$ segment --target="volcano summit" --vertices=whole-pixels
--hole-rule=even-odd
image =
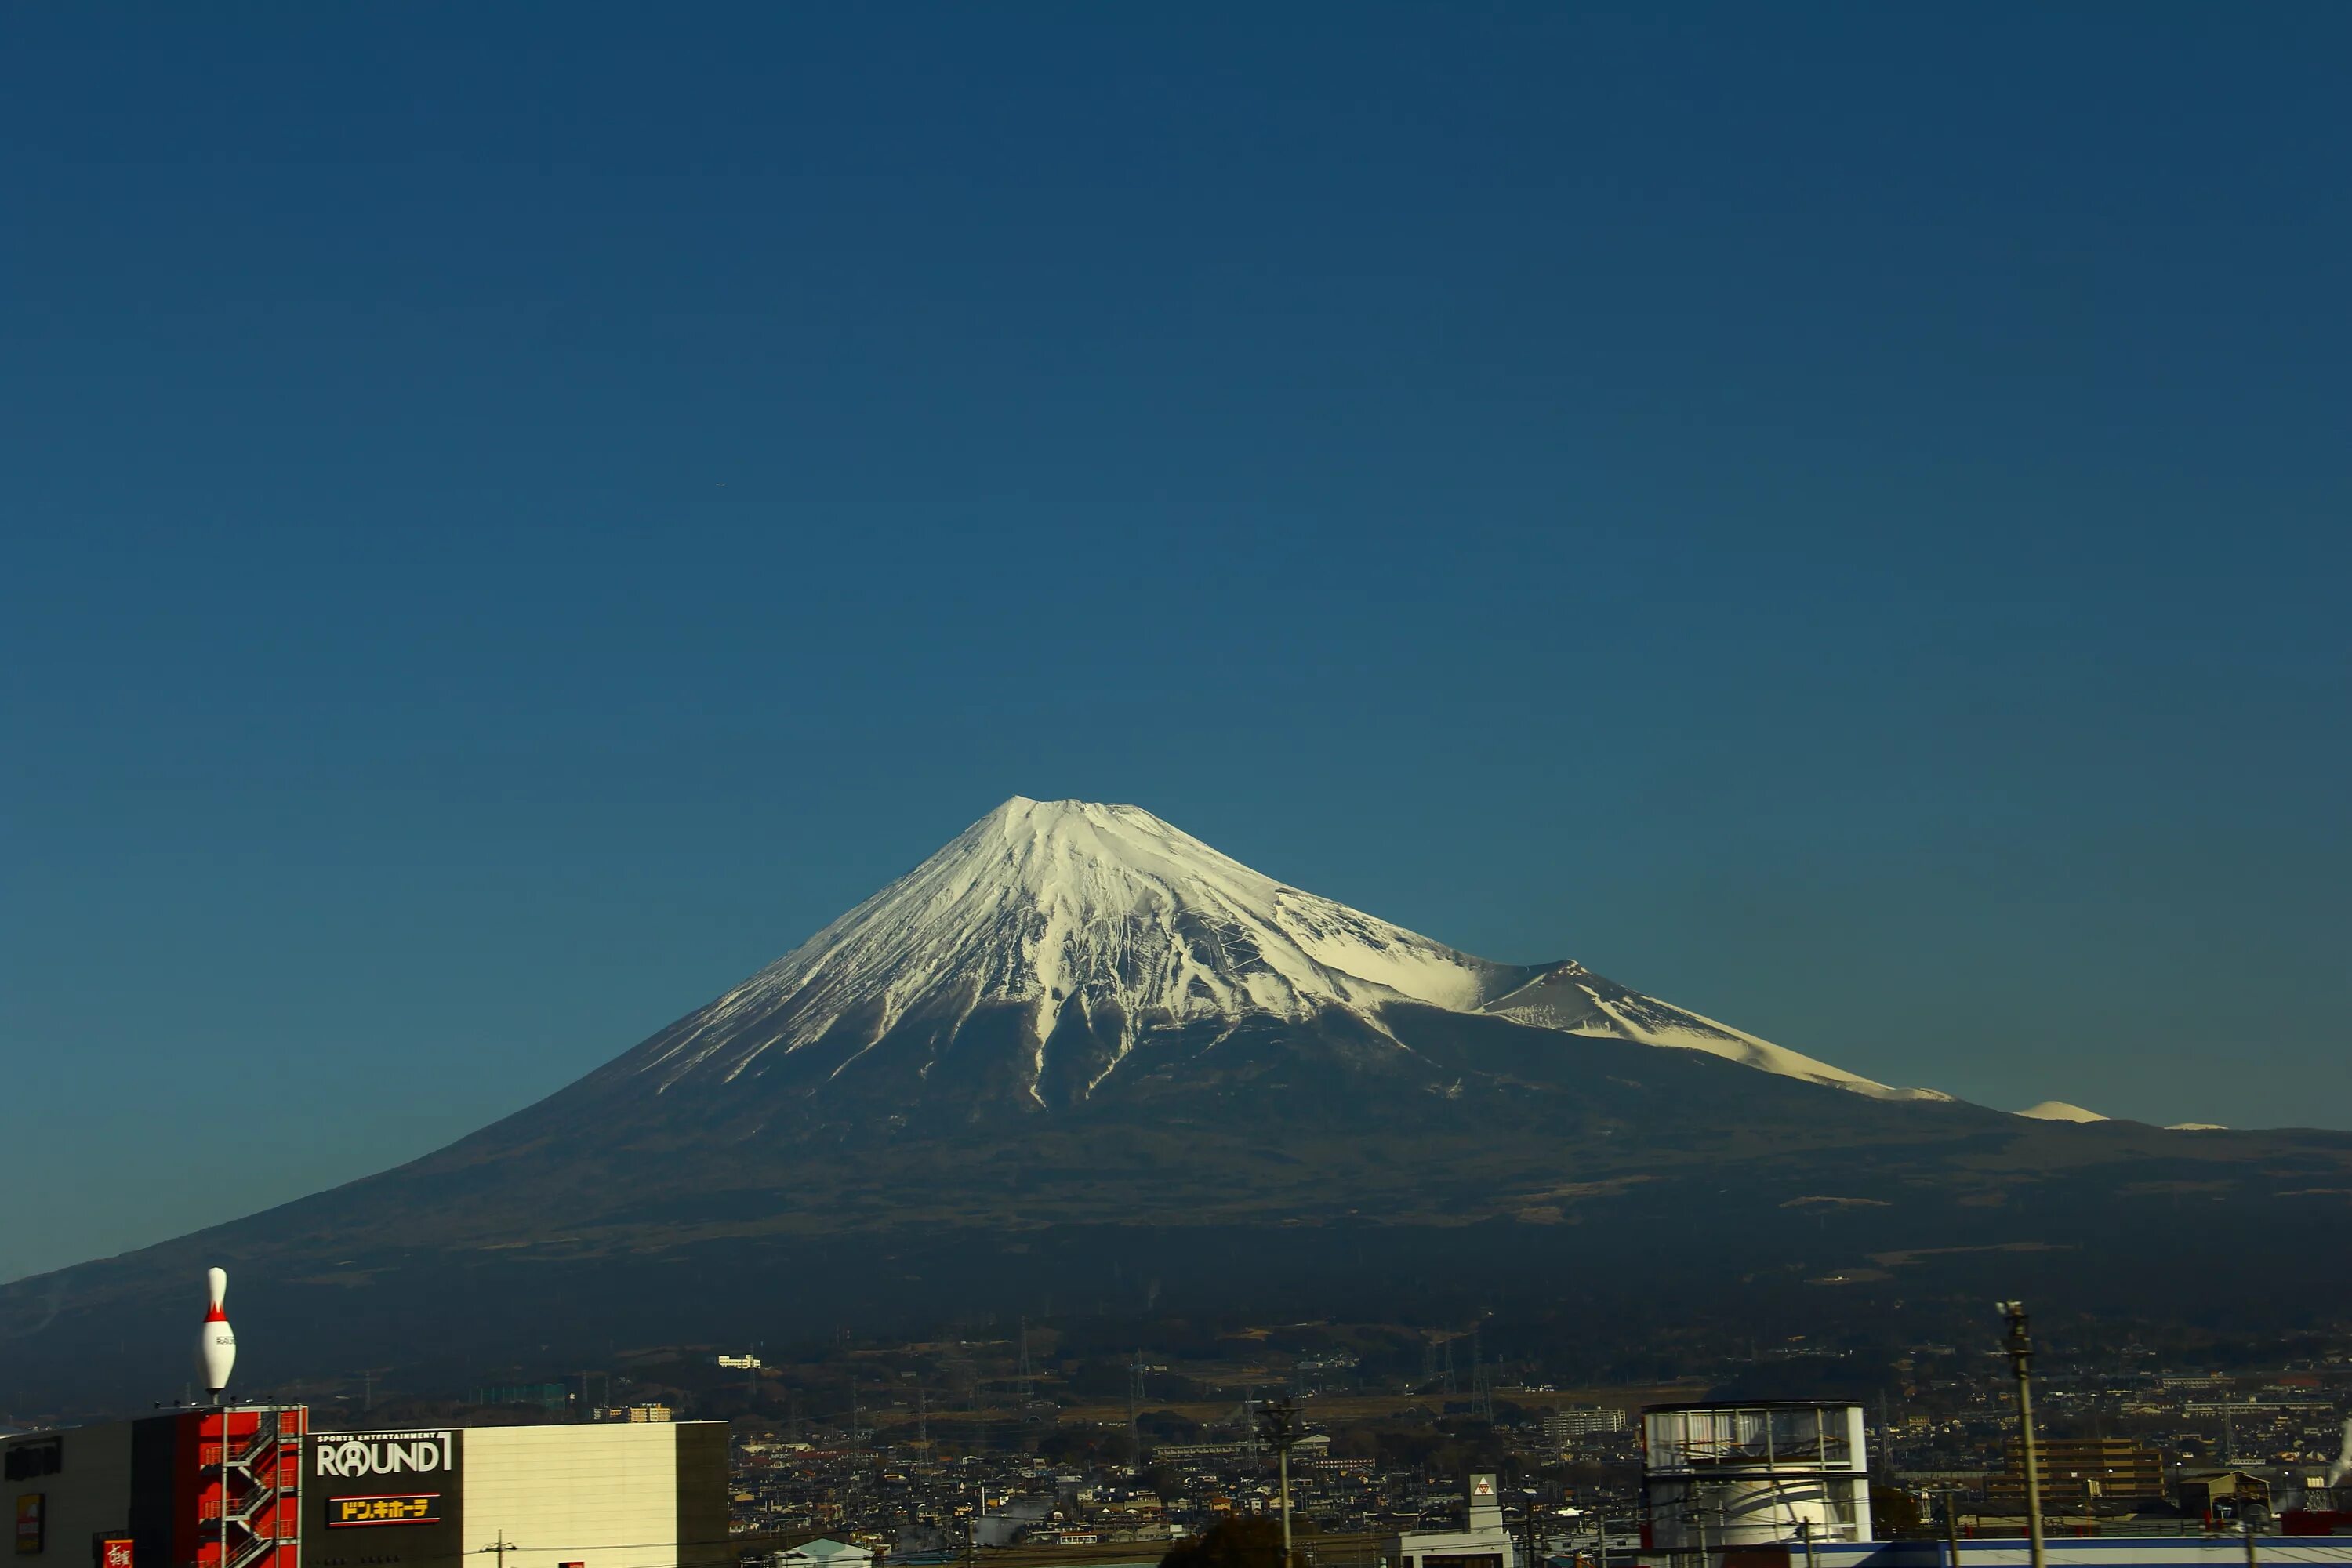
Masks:
[[[1894,1089],[1633,991],[1567,962],[1520,967],[1476,958],[1336,902],[1274,881],[1135,805],[1013,798],[783,959],[628,1054],[599,1078],[661,1092],[727,1083],[744,1095],[824,1103],[829,1097],[869,1096],[910,1107],[948,1095],[959,1105],[1070,1110],[1168,1067],[1175,1055],[1207,1063],[1219,1045],[1253,1020],[1307,1027],[1335,1014],[1412,1052],[1382,1022],[1389,1008],[1406,1004],[1502,1018],[1573,1035],[1706,1051],[1752,1068],[1886,1099],[1945,1099],[1933,1091]]]
[[[1975,1274],[1997,1253],[2004,1289],[2160,1315],[2225,1288],[2260,1257],[2352,1258],[2352,1134],[2168,1130],[2016,1117],[1843,1070],[1592,973],[1572,961],[1518,966],[1481,959],[1257,873],[1136,806],[1013,799],[770,967],[553,1096],[408,1165],[181,1240],[0,1288],[0,1401],[86,1373],[97,1348],[140,1342],[204,1263],[238,1269],[256,1377],[381,1362],[381,1341],[426,1338],[457,1365],[633,1343],[751,1338],[856,1321],[877,1325],[1087,1299],[1107,1311],[1182,1305],[1319,1313],[1341,1299],[1474,1307],[1503,1288],[1642,1300],[1647,1312],[1738,1312],[1746,1327],[1843,1312],[1866,1322],[1942,1292],[1957,1302],[1997,1295]],[[122,1370],[146,1398],[180,1374]],[[2324,1302],[2346,1282],[2309,1279],[2302,1294]]]

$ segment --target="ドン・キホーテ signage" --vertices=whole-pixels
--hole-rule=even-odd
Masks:
[[[430,1523],[438,1522],[438,1493],[419,1493],[396,1495],[337,1497],[328,1500],[326,1522],[330,1528]]]

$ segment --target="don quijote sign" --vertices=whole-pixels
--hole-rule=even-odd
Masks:
[[[314,1474],[320,1478],[361,1478],[453,1471],[456,1467],[454,1436],[450,1430],[318,1436],[314,1440]]]

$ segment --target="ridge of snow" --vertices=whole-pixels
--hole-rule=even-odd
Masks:
[[[1582,965],[1570,963],[1554,966],[1515,990],[1486,1004],[1480,1010],[1499,1016],[1591,1037],[1615,1037],[1655,1047],[1704,1051],[1752,1068],[1805,1079],[1884,1100],[1950,1102],[1954,1097],[1933,1089],[1895,1088],[1848,1071],[1660,999],[1628,991],[1591,974]]]
[[[1949,1100],[1936,1090],[1895,1089],[1621,986],[1569,962],[1533,969],[1492,963],[1263,875],[1137,806],[1013,797],[809,940],[703,1010],[641,1064],[668,1084],[707,1064],[731,1080],[768,1051],[792,1052],[822,1040],[848,1047],[835,1076],[909,1018],[920,1017],[952,1034],[982,1005],[1027,1009],[1026,1034],[1042,1078],[1045,1045],[1065,1006],[1118,1020],[1118,1047],[1088,1089],[1114,1071],[1147,1029],[1257,1014],[1298,1021],[1333,1005],[1355,1013],[1386,1036],[1379,1010],[1398,1001],[1490,1015],[1570,1034],[1707,1052],[1751,1068],[1890,1100]]]
[[[2043,1121],[2092,1123],[2108,1121],[2106,1116],[2063,1100],[2049,1100],[2014,1113],[2022,1118]]]

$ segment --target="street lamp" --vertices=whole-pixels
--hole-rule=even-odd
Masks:
[[[1292,1568],[1293,1557],[1291,1504],[1286,1457],[1300,1436],[1296,1408],[1287,1398],[1263,1406],[1257,1417],[1257,1434],[1261,1441],[1276,1452],[1279,1470],[1284,1568]]]
[[[2033,1352],[2029,1319],[2021,1300],[1995,1303],[2007,1321],[2009,1331],[2005,1347],[2017,1382],[2032,1568],[2045,1568],[2045,1552],[2040,1483],[2030,1390],[2030,1364]]]

